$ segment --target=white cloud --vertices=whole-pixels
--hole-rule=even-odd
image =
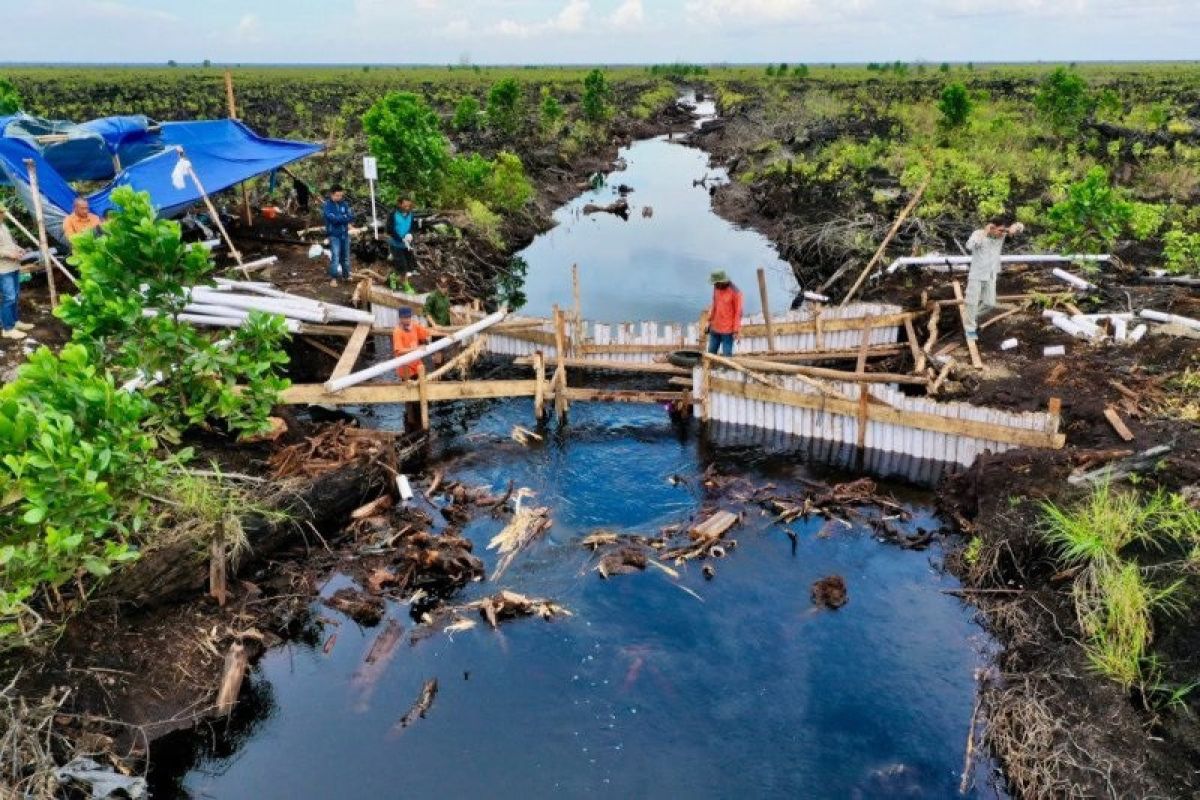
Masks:
[[[260,43],[264,40],[261,22],[257,15],[249,13],[242,16],[234,28],[232,36],[234,41],[244,44],[253,44]]]
[[[617,29],[626,31],[639,29],[645,21],[645,12],[642,0],[626,0],[615,10],[610,19],[611,24]]]
[[[510,19],[501,19],[493,28],[493,32],[502,36],[517,38],[526,38],[551,33],[567,34],[580,32],[584,28],[590,9],[589,0],[568,0],[565,6],[555,15],[548,19],[533,23],[521,22]]]
[[[822,15],[820,5],[814,0],[688,0],[685,6],[689,19],[703,25],[721,25],[736,21],[742,24],[769,23],[794,23],[818,20]]]

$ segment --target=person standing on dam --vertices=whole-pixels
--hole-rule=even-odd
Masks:
[[[997,301],[997,283],[1001,268],[1001,258],[1004,244],[1008,236],[1017,235],[1024,231],[1024,225],[1019,222],[1007,226],[1002,220],[993,220],[983,228],[973,232],[966,245],[966,249],[972,254],[965,299],[964,314],[967,338],[973,340],[978,338],[978,322],[980,313],[995,308]]]
[[[712,304],[709,312],[708,331],[708,353],[732,356],[735,341],[739,336],[742,322],[743,302],[742,292],[732,283],[725,272],[720,270],[711,273],[710,280],[714,288]]]

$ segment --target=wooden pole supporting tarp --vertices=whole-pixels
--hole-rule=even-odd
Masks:
[[[897,218],[874,255],[851,288],[840,303],[842,307],[846,306],[858,291],[872,270],[881,259],[892,240],[898,232],[902,224],[916,207],[932,179],[932,173],[921,185]]]
[[[230,70],[225,70],[224,75],[228,112],[229,119],[234,120],[239,119],[236,106],[233,83],[232,74]],[[252,211],[248,189],[244,181],[241,185],[241,190],[243,205],[243,209],[247,226],[251,226],[253,223]]]
[[[183,169],[192,180],[197,188],[208,211],[235,259],[245,276],[249,279],[249,273],[245,269],[242,255],[234,244],[225,227],[218,212],[193,167],[184,150],[181,146],[176,145],[175,149],[179,157]]]
[[[56,283],[51,262],[46,230],[43,204],[39,186],[36,164],[32,159],[25,159],[24,163],[28,174],[38,233],[38,245],[43,266],[47,273],[51,310],[58,306]]]

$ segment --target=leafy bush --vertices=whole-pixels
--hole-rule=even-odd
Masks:
[[[809,77],[810,69],[807,64],[798,64],[793,69],[793,76],[801,79]]]
[[[481,106],[476,98],[468,95],[463,97],[457,104],[451,123],[453,129],[460,132],[475,131],[480,127]]]
[[[521,86],[515,78],[506,78],[493,85],[489,93],[487,108],[487,118],[489,127],[503,136],[512,137],[519,131],[522,125],[524,111]]]
[[[500,217],[479,200],[469,199],[466,203],[465,208],[469,227],[485,239],[495,249],[500,250],[504,248],[505,243],[500,231]]]
[[[450,157],[448,143],[441,131],[438,117],[422,98],[415,94],[406,92],[391,92],[375,103],[363,116],[363,126],[371,153],[377,158],[381,182],[395,190],[414,194],[426,203],[436,196],[446,164]]]
[[[941,124],[947,128],[958,128],[966,124],[972,109],[972,102],[965,86],[960,83],[952,83],[943,89],[938,104],[938,108],[942,115]]]
[[[1054,130],[1061,135],[1069,135],[1077,132],[1081,124],[1092,112],[1095,106],[1095,100],[1091,97],[1086,81],[1076,73],[1060,66],[1044,79],[1035,98],[1035,106],[1048,121]]]
[[[187,287],[204,284],[214,268],[208,254],[201,245],[184,245],[178,223],[156,218],[148,195],[123,186],[112,193],[117,212],[106,224],[104,237],[77,236],[71,263],[79,267],[80,289],[76,296],[66,298],[55,313],[73,328],[73,341],[87,347],[95,364],[146,376],[161,374],[161,381],[140,391],[154,406],[152,421],[167,438],[175,439],[187,428],[220,422],[233,433],[258,433],[269,426],[268,413],[287,382],[278,375],[278,368],[288,360],[281,344],[288,334],[282,316],[253,314],[246,325],[229,333],[203,332],[177,318],[189,301]],[[143,316],[143,308],[157,309],[156,316]]]
[[[525,173],[523,165],[519,157],[511,152],[501,151],[492,163],[492,170],[486,181],[483,197],[492,207],[507,211],[515,211],[525,206],[533,196],[533,188]]]
[[[1129,224],[1129,228],[1134,238],[1140,241],[1152,238],[1161,230],[1165,220],[1166,210],[1163,205],[1139,202],[1132,202]]]
[[[497,277],[497,301],[512,311],[517,311],[526,304],[527,298],[523,290],[524,283],[528,268],[528,263],[523,257],[514,255],[509,260],[505,268],[500,271]]]
[[[464,208],[472,201],[478,201],[492,208],[513,212],[523,207],[533,196],[533,187],[526,175],[520,157],[503,150],[494,160],[489,160],[478,154],[456,157],[449,162],[438,197],[441,204],[449,208]]]
[[[20,109],[21,105],[20,96],[13,84],[6,79],[0,77],[0,115],[9,115],[17,113]]]
[[[1180,225],[1176,224],[1164,236],[1164,254],[1165,266],[1171,273],[1200,275],[1200,233],[1186,232]]]
[[[1133,204],[1127,200],[1124,193],[1110,185],[1108,174],[1104,168],[1098,166],[1091,169],[1083,180],[1067,187],[1065,198],[1051,207],[1047,213],[1048,233],[1047,240],[1053,246],[1084,253],[1097,252],[1111,248],[1133,219]]]
[[[584,78],[584,94],[581,102],[584,118],[594,123],[606,122],[611,116],[612,112],[610,107],[611,89],[603,72],[599,69],[594,69]]]
[[[152,490],[161,477],[161,465],[152,457],[156,442],[142,427],[152,412],[152,403],[145,395],[118,390],[111,375],[97,368],[84,345],[68,344],[58,356],[43,347],[20,369],[17,379],[0,388],[0,450],[7,454],[0,461],[0,639],[17,632],[25,603],[42,582],[55,589],[85,571],[97,576],[106,576],[114,565],[137,557],[128,538],[141,524],[146,505],[136,492]]]
[[[561,104],[554,96],[548,86],[543,86],[541,90],[540,121],[543,134],[550,137],[557,136],[565,116],[565,112]]]

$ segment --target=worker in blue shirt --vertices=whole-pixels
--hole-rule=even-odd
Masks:
[[[350,246],[349,227],[354,217],[349,204],[346,200],[344,189],[339,185],[334,185],[323,205],[323,214],[330,245],[331,260],[329,270],[332,286],[336,286],[339,277],[348,281],[350,277]]]
[[[395,207],[386,222],[386,229],[389,236],[389,244],[393,261],[393,267],[402,277],[418,269],[412,249],[414,221],[412,200],[405,196],[399,196]]]

